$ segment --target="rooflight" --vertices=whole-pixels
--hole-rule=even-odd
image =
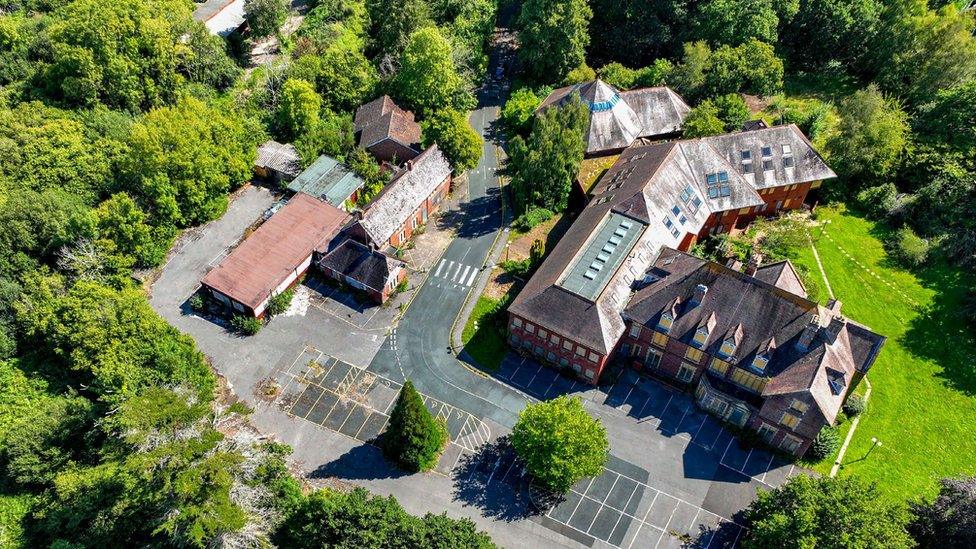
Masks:
[[[672,207],[672,213],[676,216],[680,215],[681,211],[679,207],[676,205]]]
[[[761,150],[762,156],[764,157],[768,157],[772,156],[771,147],[769,146],[763,146]]]
[[[621,227],[625,229],[629,229],[633,226],[632,222],[631,222],[627,220],[623,220],[625,221],[621,221],[620,226]]]
[[[606,253],[600,253],[597,257],[598,262],[599,261],[606,262],[609,260],[610,256]]]
[[[623,228],[619,228],[614,231],[614,235],[621,237],[625,236],[627,232],[627,230]]]
[[[602,248],[602,251],[609,254],[609,253],[613,253],[616,247],[616,246],[609,243]]]
[[[583,275],[584,278],[591,280],[595,279],[597,273],[596,272],[591,270],[587,270]]]
[[[597,272],[598,272],[603,269],[602,268],[603,264],[597,261],[594,261],[590,266],[590,270]]]
[[[619,244],[620,244],[621,240],[618,236],[613,236],[608,239],[609,243],[614,245],[615,246]]]
[[[742,152],[741,150],[741,156],[742,160],[750,160],[751,158],[751,151],[747,150],[743,150]]]

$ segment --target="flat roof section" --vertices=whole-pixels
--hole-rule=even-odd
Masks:
[[[609,212],[584,248],[579,252],[557,285],[586,299],[595,301],[633,248],[646,226],[642,223],[618,213]]]
[[[322,155],[310,166],[295,178],[288,186],[290,190],[307,194],[324,200],[337,207],[342,208],[344,204],[356,191],[364,186],[365,182],[348,168],[330,156]]]
[[[203,284],[249,307],[253,310],[260,306],[278,286],[308,258],[314,250],[321,248],[333,238],[349,218],[349,214],[325,202],[304,194],[297,194],[283,207],[273,215],[204,277]]]

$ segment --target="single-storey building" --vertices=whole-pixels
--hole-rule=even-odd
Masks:
[[[211,34],[226,37],[235,31],[244,27],[246,20],[244,12],[245,0],[206,0],[197,4],[193,14],[193,19],[203,23]]]
[[[270,139],[258,147],[254,166],[255,174],[260,177],[279,184],[283,182],[291,181],[301,173],[301,164],[299,154],[293,145],[279,143]]]
[[[365,184],[363,180],[349,168],[342,164],[337,160],[326,155],[322,155],[288,184],[288,190],[298,193],[302,193],[316,197],[346,211],[351,211],[355,206],[359,198],[359,193]]]
[[[535,111],[540,113],[549,108],[564,106],[574,95],[579,97],[588,109],[588,120],[585,135],[585,153],[588,157],[614,154],[626,148],[639,138],[645,138],[659,140],[677,137],[690,108],[677,93],[665,86],[620,91],[599,79],[553,90]]]
[[[403,261],[351,239],[344,239],[332,249],[321,255],[316,264],[326,277],[339,281],[365,293],[375,302],[382,303],[387,300],[399,284],[406,279],[406,265]]]
[[[361,106],[357,110],[354,117],[354,129],[357,145],[369,152],[381,162],[400,164],[416,157],[421,152],[421,126],[415,121],[413,112],[404,110],[395,104],[388,95],[383,96]]]
[[[263,317],[269,299],[293,286],[307,271],[317,250],[325,250],[350,219],[349,214],[324,201],[299,193],[240,244],[214,268],[207,273],[202,281],[203,288],[210,296],[241,314]]]
[[[412,160],[408,161],[396,172],[391,180],[361,212],[359,221],[350,231],[353,237],[380,250],[402,247],[408,241],[417,227],[427,222],[429,215],[435,212],[449,192],[452,179],[452,172],[449,161],[435,143]]]

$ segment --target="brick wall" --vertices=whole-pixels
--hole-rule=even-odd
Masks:
[[[556,367],[572,370],[585,382],[596,385],[608,360],[607,356],[581,345],[573,339],[554,332],[527,320],[510,313],[508,327],[508,341],[511,346],[521,352],[533,355],[538,359]]]

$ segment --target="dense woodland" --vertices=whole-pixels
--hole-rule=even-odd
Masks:
[[[307,164],[322,152],[341,156],[369,177],[374,193],[386,181],[375,162],[352,144],[351,114],[359,104],[387,92],[423,121],[425,142],[439,142],[459,171],[477,163],[481,142],[460,113],[474,105],[472,89],[485,67],[495,8],[490,1],[401,3],[348,0],[315,3],[294,34],[277,36],[282,54],[255,67],[249,52],[259,37],[277,35],[289,12],[281,1],[248,0],[249,31],[222,40],[191,19],[194,4],[187,0],[9,0],[0,6],[0,545],[79,547],[167,546],[261,546],[273,538],[286,546],[312,528],[323,545],[432,547],[448,539],[461,546],[492,546],[472,523],[439,516],[411,517],[394,500],[330,491],[307,493],[285,467],[289,448],[265,441],[246,425],[247,407],[225,404],[218,380],[193,342],[151,311],[143,286],[132,276],[160,266],[181,231],[219,217],[227,207],[229,194],[250,180],[256,145],[268,138],[297,143]]]

